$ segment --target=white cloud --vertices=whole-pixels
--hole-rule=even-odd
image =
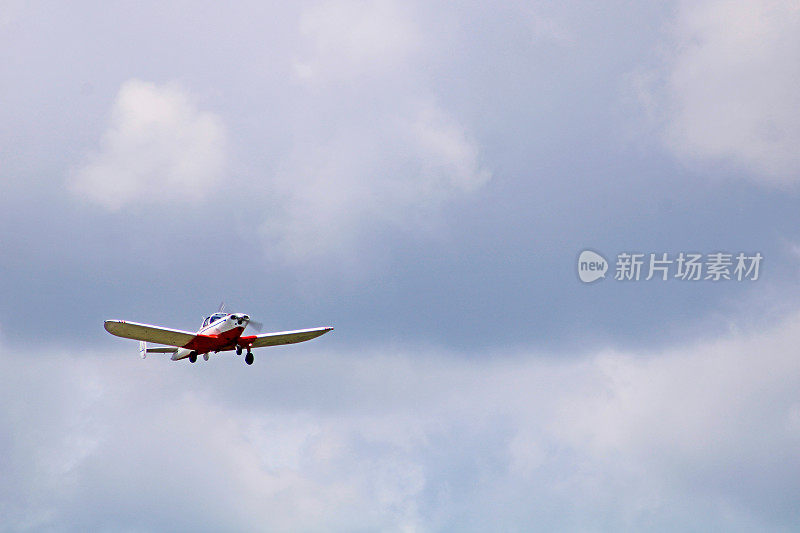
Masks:
[[[645,94],[664,120],[664,137],[667,144],[678,156],[688,160],[731,163],[745,170],[754,180],[773,185],[791,185],[800,181],[800,114],[800,91],[796,90],[800,83],[800,4],[795,0],[776,0],[761,2],[742,0],[705,0],[701,2],[681,2],[674,25],[673,40],[665,70],[661,75],[663,86],[654,102],[652,94]]]
[[[213,113],[199,110],[185,91],[173,84],[160,86],[133,78],[123,84],[113,105],[110,124],[103,138],[100,150],[89,154],[82,166],[70,176],[69,185],[72,192],[110,210],[116,210],[131,204],[196,203],[203,200],[215,189],[223,175],[225,157],[226,133],[220,118]]]
[[[323,2],[310,6],[303,11],[299,24],[300,33],[303,37],[304,54],[295,59],[294,66],[296,75],[307,82],[321,77],[330,78],[348,77],[355,79],[376,70],[391,69],[398,63],[406,59],[419,48],[422,38],[402,4],[387,0],[372,2],[344,0]]]
[[[312,345],[265,351],[252,368],[231,356],[193,365],[154,358],[139,360],[132,345],[125,353],[72,356],[56,354],[22,358],[5,348],[0,353],[4,373],[0,379],[0,469],[0,507],[9,528],[116,529],[122,526],[149,529],[206,528],[292,530],[370,530],[519,529],[534,523],[551,530],[763,530],[789,526],[798,519],[800,420],[800,356],[800,315],[768,331],[697,344],[661,353],[600,352],[570,359],[520,354],[463,356],[378,350],[371,353],[317,353]]]
[[[292,262],[309,260],[321,256],[345,259],[359,256],[378,231],[388,229],[419,234],[435,226],[441,205],[477,190],[489,180],[491,174],[482,164],[478,145],[466,126],[445,110],[433,95],[419,62],[425,60],[425,49],[436,45],[434,36],[426,35],[415,24],[411,4],[388,2],[323,2],[305,9],[299,21],[300,42],[293,69],[298,90],[295,114],[290,119],[293,150],[283,158],[264,195],[274,201],[263,229],[271,248]]]

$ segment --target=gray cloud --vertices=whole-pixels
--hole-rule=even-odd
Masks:
[[[723,44],[737,40],[705,10],[717,6],[728,21],[733,3],[682,5],[673,42],[687,45],[668,57],[652,107],[664,127],[632,151],[619,133],[632,118],[616,107],[620,76],[652,61],[658,33],[673,21],[672,4],[647,3],[449,4],[344,1],[225,6],[141,4],[135,9],[23,4],[0,22],[0,71],[9,83],[0,84],[0,172],[4,187],[0,222],[1,322],[8,340],[0,349],[0,529],[180,529],[511,530],[738,530],[790,529],[797,521],[797,318],[781,323],[777,317],[796,306],[797,257],[784,243],[798,241],[796,198],[759,185],[776,182],[769,170],[792,167],[783,136],[764,137],[747,117],[762,114],[790,133],[793,119],[764,108],[761,89],[783,110],[793,79],[766,72],[763,87],[743,86],[718,105],[744,111],[710,150],[697,134],[718,121],[700,84],[754,72]],[[336,333],[309,345],[263,351],[252,369],[231,358],[192,366],[136,357],[136,345],[106,336],[99,323],[115,317],[189,328],[222,298],[277,329],[334,323]],[[575,277],[575,254],[586,246],[602,252],[761,251],[765,256],[763,278],[752,284],[614,283],[582,286]],[[749,51],[766,65],[782,65],[774,50],[796,40],[768,15],[769,37]],[[671,147],[680,161],[729,162],[698,173],[654,148],[672,133],[685,144]],[[720,183],[705,177],[737,177],[751,171],[754,183]],[[725,335],[732,327],[752,321],[762,333]],[[139,97],[125,100],[125,89],[138,82]],[[207,167],[183,172],[186,157]],[[745,30],[765,17],[742,18]]]
[[[279,251],[290,263],[326,257],[347,258],[363,252],[378,229],[422,234],[434,226],[441,205],[482,188],[492,175],[480,158],[480,148],[466,126],[439,104],[423,71],[414,68],[415,62],[424,60],[427,46],[436,47],[436,35],[425,35],[415,22],[413,5],[385,1],[369,6],[359,2],[330,2],[307,6],[300,15],[299,38],[292,68],[302,104],[290,118],[292,147],[262,191],[265,200],[275,202],[262,226],[270,250]]]
[[[279,6],[199,7],[188,24],[183,9],[143,4],[137,12],[46,8],[28,3],[2,38],[10,61],[2,64],[9,83],[1,86],[3,208],[0,212],[4,303],[0,319],[11,323],[22,313],[48,322],[45,331],[34,321],[16,321],[8,336],[97,344],[82,325],[111,315],[163,323],[197,317],[225,297],[283,328],[307,318],[347,326],[360,341],[398,337],[457,346],[539,342],[564,346],[587,332],[610,342],[668,342],[690,322],[696,336],[720,325],[713,317],[754,293],[765,294],[787,278],[780,291],[790,301],[794,277],[779,277],[791,262],[775,245],[786,238],[794,241],[800,221],[794,198],[746,184],[702,183],[656,151],[637,152],[621,148],[619,115],[613,112],[620,75],[647,57],[668,9],[645,4],[536,6],[467,4],[450,5],[381,3],[352,16],[353,3],[313,2]],[[227,148],[222,186],[171,188],[210,196],[197,200],[156,193],[167,181],[145,182],[162,203],[139,197],[116,212],[96,208],[64,190],[68,171],[90,153],[105,154],[103,139],[121,87],[130,79],[146,80],[163,95],[176,79],[195,116],[211,112],[225,125]],[[574,254],[587,245],[603,251],[761,250],[770,264],[762,283],[694,286],[674,284],[605,285],[589,292],[574,280]],[[148,148],[118,175],[95,174],[111,183],[154,158],[164,146]],[[297,63],[311,66],[314,76],[304,78],[296,72]],[[336,25],[349,24],[347,36],[336,35]],[[153,37],[129,47],[143,32]],[[162,176],[168,164],[145,175]]]
[[[339,124],[334,138],[314,140],[299,140],[290,157],[285,161],[270,187],[280,202],[267,218],[262,227],[270,242],[292,262],[334,255],[341,259],[356,253],[364,254],[363,246],[379,227],[424,234],[434,223],[438,208],[449,199],[478,190],[489,180],[491,174],[480,165],[477,146],[457,123],[435,106],[414,105],[410,116],[402,116],[387,110],[379,112],[374,123]]]
[[[796,399],[800,362],[794,355],[800,318],[796,315],[771,330],[730,336],[660,353],[595,352],[569,360],[508,353],[462,355],[375,350],[360,353],[326,352],[321,345],[261,351],[253,368],[230,356],[190,366],[156,358],[138,360],[133,342],[126,351],[78,356],[61,353],[25,361],[4,347],[2,392],[3,458],[2,504],[10,530],[25,527],[183,529],[370,529],[397,530],[482,529],[494,525],[513,529],[536,523],[547,529],[655,530],[693,528],[739,530],[785,527],[797,520],[798,462],[795,451],[800,443],[800,405]]]

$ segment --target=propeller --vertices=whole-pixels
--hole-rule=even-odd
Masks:
[[[250,319],[249,315],[241,313],[235,313],[230,315],[230,317],[237,321],[239,326],[243,325],[245,320],[247,321],[246,325],[251,326],[254,331],[259,332],[263,329],[263,325],[261,322]]]
[[[263,323],[250,319],[249,318],[248,324],[253,330],[257,332],[261,332],[263,328]],[[217,313],[223,313],[225,308],[225,303],[226,302],[222,301],[219,306]],[[245,315],[236,314],[233,316],[243,317],[247,315]],[[241,319],[239,323],[241,324]]]

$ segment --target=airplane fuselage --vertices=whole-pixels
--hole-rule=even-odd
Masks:
[[[249,316],[242,314],[225,314],[219,313],[207,318],[198,333],[198,337],[179,349],[172,355],[171,360],[180,360],[195,355],[221,351],[235,349],[242,334],[249,321]]]

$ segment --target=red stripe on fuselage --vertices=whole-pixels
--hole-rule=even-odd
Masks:
[[[237,327],[230,330],[223,332],[218,335],[198,335],[183,347],[195,351],[199,354],[206,353],[212,351],[220,351],[234,348],[244,329],[243,327]]]

